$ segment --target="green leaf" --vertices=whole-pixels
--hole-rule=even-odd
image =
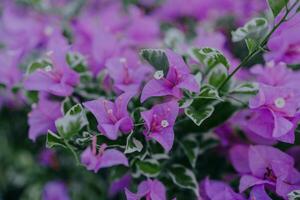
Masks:
[[[255,40],[250,38],[246,38],[245,40],[249,53],[249,54],[255,51],[258,46],[258,42]]]
[[[198,184],[195,176],[192,171],[188,169],[181,165],[175,164],[176,165],[172,165],[169,169],[169,171],[168,173],[174,183],[175,184],[180,187],[185,189],[189,189],[193,191],[196,196],[198,196]]]
[[[290,1],[288,0],[268,0],[268,2],[274,16],[274,17],[278,16],[278,15],[287,4]]]
[[[128,154],[135,152],[141,152],[143,148],[143,144],[140,141],[133,137],[134,132],[133,132],[128,135],[126,145],[125,152],[123,153]]]
[[[215,67],[211,70],[210,71],[208,75],[207,74],[208,82],[208,83],[216,88],[218,88],[224,81],[227,78],[228,74],[227,69],[223,66],[221,65],[219,65]]]
[[[264,18],[254,18],[248,22],[242,27],[238,28],[236,31],[232,31],[232,41],[234,42],[238,42],[248,38],[259,41],[261,39],[267,34],[268,27],[268,23],[266,19]]]
[[[288,199],[291,200],[299,200],[300,198],[300,190],[295,190],[291,192],[288,194]]]
[[[214,100],[223,101],[223,100],[219,95],[218,90],[214,87],[210,85],[206,84],[202,86],[199,96],[198,95],[197,99],[203,99]]]
[[[167,74],[169,65],[168,59],[164,51],[160,49],[143,49],[141,52],[141,56],[151,65],[157,70],[159,71],[163,71],[165,76]]]
[[[200,48],[202,49],[197,48],[193,48],[191,52],[191,56],[196,60],[197,60],[203,64],[209,69],[209,70],[218,65],[222,65],[228,69],[229,69],[230,65],[228,61],[224,55],[219,51],[217,49],[211,48]]]
[[[65,144],[64,143],[62,138],[56,134],[49,130],[48,131],[46,141],[46,146],[47,148],[51,148],[55,146],[60,146],[66,148]]]
[[[66,114],[66,115],[56,120],[55,123],[57,129],[59,134],[65,139],[68,140],[72,138],[73,136],[77,135],[82,128],[88,124],[88,119],[87,121],[86,115],[84,110],[80,104],[77,104],[71,108]]]
[[[189,161],[192,167],[195,168],[198,155],[200,154],[200,151],[198,141],[195,135],[189,135],[189,136],[184,138],[181,143],[180,142],[182,149],[183,147],[184,152],[188,158]]]
[[[52,66],[50,62],[44,59],[43,60],[39,60],[32,63],[28,66],[27,71],[27,72],[25,73],[30,74],[37,70],[38,69],[50,69],[48,70],[52,69]]]
[[[87,62],[84,56],[77,52],[69,52],[66,57],[67,61],[67,62],[71,68],[75,70],[75,71],[79,73],[83,73],[83,72],[87,71]]]
[[[148,177],[154,177],[158,176],[161,170],[161,167],[157,160],[151,159],[147,159],[143,160],[139,160],[136,162],[137,170],[142,174]]]
[[[192,106],[185,108],[185,114],[198,126],[200,126],[203,122],[205,120],[211,116],[214,111],[214,107],[210,105],[196,109]]]
[[[234,87],[230,92],[230,93],[247,94],[256,94],[258,91],[258,85],[257,83],[249,82],[245,82],[243,83],[242,83]]]
[[[184,43],[185,43],[185,37],[184,33],[177,29],[173,28],[170,29],[166,31],[168,32],[165,33],[164,42],[167,47],[171,49],[175,49]]]

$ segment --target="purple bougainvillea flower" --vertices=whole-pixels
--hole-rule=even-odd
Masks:
[[[299,93],[295,89],[283,87],[274,87],[261,84],[258,95],[250,100],[249,105],[251,109],[253,109],[254,114],[249,121],[248,129],[263,137],[268,138],[273,138],[284,142],[293,143],[294,141],[294,136],[293,132],[296,127],[299,120],[299,115],[298,111],[299,107]]]
[[[48,66],[43,69],[38,69],[25,78],[24,86],[27,90],[31,90],[47,92],[59,96],[68,96],[72,94],[75,86],[79,83],[79,74],[78,74],[68,66],[66,59],[66,55],[68,48],[66,41],[61,37],[64,37],[60,35],[58,36],[54,36],[49,46],[50,51],[50,58],[52,62],[52,66]]]
[[[98,122],[98,129],[101,133],[107,137],[112,140],[116,140],[118,136],[120,131],[124,133],[130,133],[133,129],[133,121],[130,116],[127,110],[127,106],[130,100],[136,93],[129,92],[128,93],[124,93],[117,98],[114,103],[110,101],[100,98],[101,99],[85,102],[83,105],[94,114]]]
[[[21,80],[22,75],[20,70],[19,70],[18,66],[21,60],[22,54],[20,51],[10,51],[10,52],[2,54],[0,54],[0,66],[1,64],[0,71],[0,83],[5,85],[6,87],[10,89]]]
[[[171,101],[169,102],[153,106],[154,107],[150,110],[142,112],[141,115],[145,122],[146,130],[144,131],[144,135],[149,139],[153,139],[160,143],[166,151],[170,151],[172,147],[174,139],[174,134],[173,127],[179,111],[179,109],[178,105],[176,101]]]
[[[249,200],[272,200],[268,195],[265,190],[264,185],[256,185],[258,186],[254,186],[251,191],[250,195]]]
[[[38,158],[38,162],[42,165],[48,167],[50,167],[54,169],[58,169],[59,165],[55,152],[51,149],[44,149],[39,153]]]
[[[42,199],[45,200],[70,200],[70,198],[68,194],[68,190],[65,184],[61,181],[50,181],[52,182],[48,182],[44,187],[42,195]]]
[[[125,34],[123,40],[124,40],[130,45],[140,46],[145,47],[145,46],[150,47],[155,47],[157,43],[158,44],[159,40],[160,32],[159,22],[154,18],[150,16],[146,16],[137,8],[132,6],[131,11],[131,21],[127,28],[124,32]]]
[[[220,181],[209,180],[207,177],[201,184],[200,182],[199,192],[200,196],[199,200],[247,200],[242,195],[235,192],[233,190],[227,183]]]
[[[233,165],[236,170],[242,175],[239,188],[241,193],[250,187],[264,185],[273,190],[280,196],[286,198],[288,193],[300,187],[300,174],[294,167],[294,161],[292,157],[277,149],[273,147],[260,145],[253,146],[247,147],[249,146],[235,145],[230,151],[230,156]],[[262,193],[261,189],[260,187],[260,193]],[[254,191],[254,195],[255,193],[258,191]]]
[[[97,152],[97,138],[98,137],[94,136],[92,142],[92,146],[87,148],[82,152],[81,157],[81,161],[83,165],[85,165],[88,170],[93,170],[96,174],[100,168],[105,168],[117,165],[123,165],[128,166],[128,161],[125,155],[121,152],[117,150],[113,149],[105,149],[107,148],[107,144],[102,144]]]
[[[37,105],[34,104],[33,107],[32,111],[28,114],[29,118],[28,120],[29,126],[29,138],[34,141],[35,141],[38,136],[46,134],[48,130],[50,130],[54,132],[56,131],[55,122],[58,118],[62,116],[61,110],[61,106],[59,102],[52,101],[48,99],[46,94],[41,93],[39,96],[39,101]]]
[[[270,50],[269,52],[265,54],[265,57],[267,61],[273,60],[276,62],[282,62],[280,61],[290,64],[299,64],[300,62],[300,35],[298,34],[300,30],[300,15],[296,15],[290,19],[276,30],[272,35],[267,45]],[[280,14],[279,17],[283,17]]]
[[[137,193],[136,194],[131,192],[127,189],[125,189],[125,193],[127,198],[127,200],[139,200],[143,198],[144,197],[148,200],[166,200],[166,191],[165,186],[160,182],[161,181],[148,179],[149,180],[144,181],[139,184]]]
[[[271,61],[267,63],[265,67],[260,66],[262,65],[257,65],[251,68],[251,73],[255,75],[255,80],[256,80],[261,83],[272,86],[288,87],[291,88],[299,89],[298,85],[300,84],[300,76],[299,72],[295,71],[292,70],[287,67],[286,63],[281,62],[277,64],[273,61]]]
[[[118,58],[113,58],[109,59],[106,65],[108,70],[108,75],[112,78],[114,82],[114,86],[117,90],[125,92],[138,92],[140,88],[142,83],[145,79],[147,75],[151,72],[151,68],[147,66],[143,65],[139,62],[138,58],[134,58],[134,60],[129,60],[125,57],[116,57]]]
[[[122,178],[116,180],[112,183],[111,184],[109,188],[109,192],[108,192],[110,197],[112,198],[116,196],[116,195],[122,191],[123,192],[125,188],[127,188],[131,182],[132,178],[130,174],[125,174],[125,175],[121,177]]]
[[[143,89],[141,96],[141,101],[143,102],[147,99],[151,97],[164,96],[172,96],[176,98],[182,98],[182,89],[188,90],[192,92],[199,92],[200,88],[199,84],[196,81],[194,77],[190,72],[189,68],[185,63],[181,56],[167,49],[166,53],[169,63],[169,70],[165,79],[163,76],[157,76],[153,79],[148,82]]]

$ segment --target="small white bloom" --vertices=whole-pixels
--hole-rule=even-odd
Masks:
[[[45,67],[45,71],[48,72],[52,71],[52,67],[49,65],[48,65]]]
[[[127,59],[125,58],[120,58],[120,62],[124,64],[125,63],[127,62]]]
[[[35,104],[34,102],[31,106],[32,109],[35,109],[37,106],[36,102]]]
[[[164,72],[161,70],[157,71],[154,73],[154,78],[157,80],[159,80],[163,78],[164,76]]]
[[[52,35],[53,31],[54,31],[53,27],[49,26],[47,26],[46,28],[45,26],[44,32],[46,36],[48,36]]]
[[[111,109],[109,109],[107,110],[108,114],[112,114],[113,112],[113,110]]]
[[[273,61],[274,60],[270,61],[266,63],[266,67],[271,68],[273,68],[275,66],[275,62]]]
[[[169,126],[169,122],[166,120],[162,120],[161,122],[161,126],[164,128],[168,127]]]
[[[286,103],[284,98],[280,97],[276,99],[275,100],[274,102],[276,107],[279,108],[283,108],[284,107]]]

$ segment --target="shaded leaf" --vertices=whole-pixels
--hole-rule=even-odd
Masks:
[[[185,189],[189,189],[193,191],[196,196],[198,196],[198,184],[195,176],[192,171],[188,169],[181,165],[175,164],[176,165],[172,165],[169,169],[169,171],[168,173],[174,183],[175,184],[180,187]]]
[[[141,52],[141,56],[151,65],[157,70],[159,71],[163,71],[165,76],[167,74],[169,65],[168,59],[164,51],[160,49],[143,49]]]
[[[56,120],[55,123],[57,129],[59,134],[65,139],[69,140],[70,139],[74,136],[78,134],[81,129],[88,124],[88,119],[87,121],[86,115],[84,110],[80,104],[77,104],[71,108],[66,114],[66,115]]]
[[[274,17],[278,16],[278,15],[287,4],[290,1],[288,0],[268,0],[268,3],[271,9],[274,16]]]
[[[216,66],[218,65],[222,65],[228,69],[229,69],[230,65],[227,59],[221,52],[216,49],[212,48],[193,48],[191,52],[191,56],[196,60],[197,60],[203,64],[209,69],[211,69]]]
[[[148,177],[154,177],[158,176],[161,170],[161,167],[157,160],[151,159],[146,159],[144,160],[139,160],[136,162],[137,170],[142,174]]]
[[[48,131],[46,141],[46,146],[47,148],[51,148],[55,146],[60,146],[66,148],[65,144],[64,143],[62,138],[56,134],[49,130]]]
[[[233,42],[237,42],[241,41],[245,39],[251,38],[253,40],[258,40],[262,38],[263,38],[264,35],[266,35],[268,28],[268,23],[266,19],[264,18],[254,18],[248,22],[242,27],[241,27],[236,30],[231,32],[232,36],[232,40]]]
[[[211,116],[214,111],[214,107],[210,105],[203,107],[196,109],[192,106],[185,108],[185,114],[198,126],[200,126],[203,122],[205,120]]]
[[[195,168],[198,155],[200,154],[200,151],[198,141],[195,135],[189,135],[189,136],[183,139],[181,143],[182,149],[183,147],[184,152],[188,158],[189,161],[192,167]]]
[[[132,133],[128,135],[126,145],[125,152],[123,153],[128,154],[135,152],[141,152],[143,148],[143,144],[140,141],[133,137],[134,132],[132,132]]]

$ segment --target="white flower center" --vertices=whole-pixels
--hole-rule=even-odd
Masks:
[[[266,67],[271,68],[273,68],[275,65],[275,61],[271,60],[273,61],[270,61],[266,63]]]
[[[120,62],[123,64],[127,62],[127,59],[125,58],[120,58]]]
[[[45,67],[45,71],[48,72],[52,71],[52,67],[49,65]]]
[[[50,36],[53,32],[54,30],[51,26],[47,26],[44,30],[45,35]]]
[[[279,108],[283,108],[284,107],[286,103],[284,98],[280,97],[276,99],[275,100],[274,102],[276,107]]]
[[[113,112],[113,110],[111,109],[109,109],[107,110],[108,114],[112,114]]]
[[[168,127],[169,126],[169,122],[166,120],[162,120],[161,122],[161,126],[164,128]]]
[[[163,78],[164,74],[165,73],[161,70],[157,71],[154,73],[154,78],[157,80],[159,80]]]

